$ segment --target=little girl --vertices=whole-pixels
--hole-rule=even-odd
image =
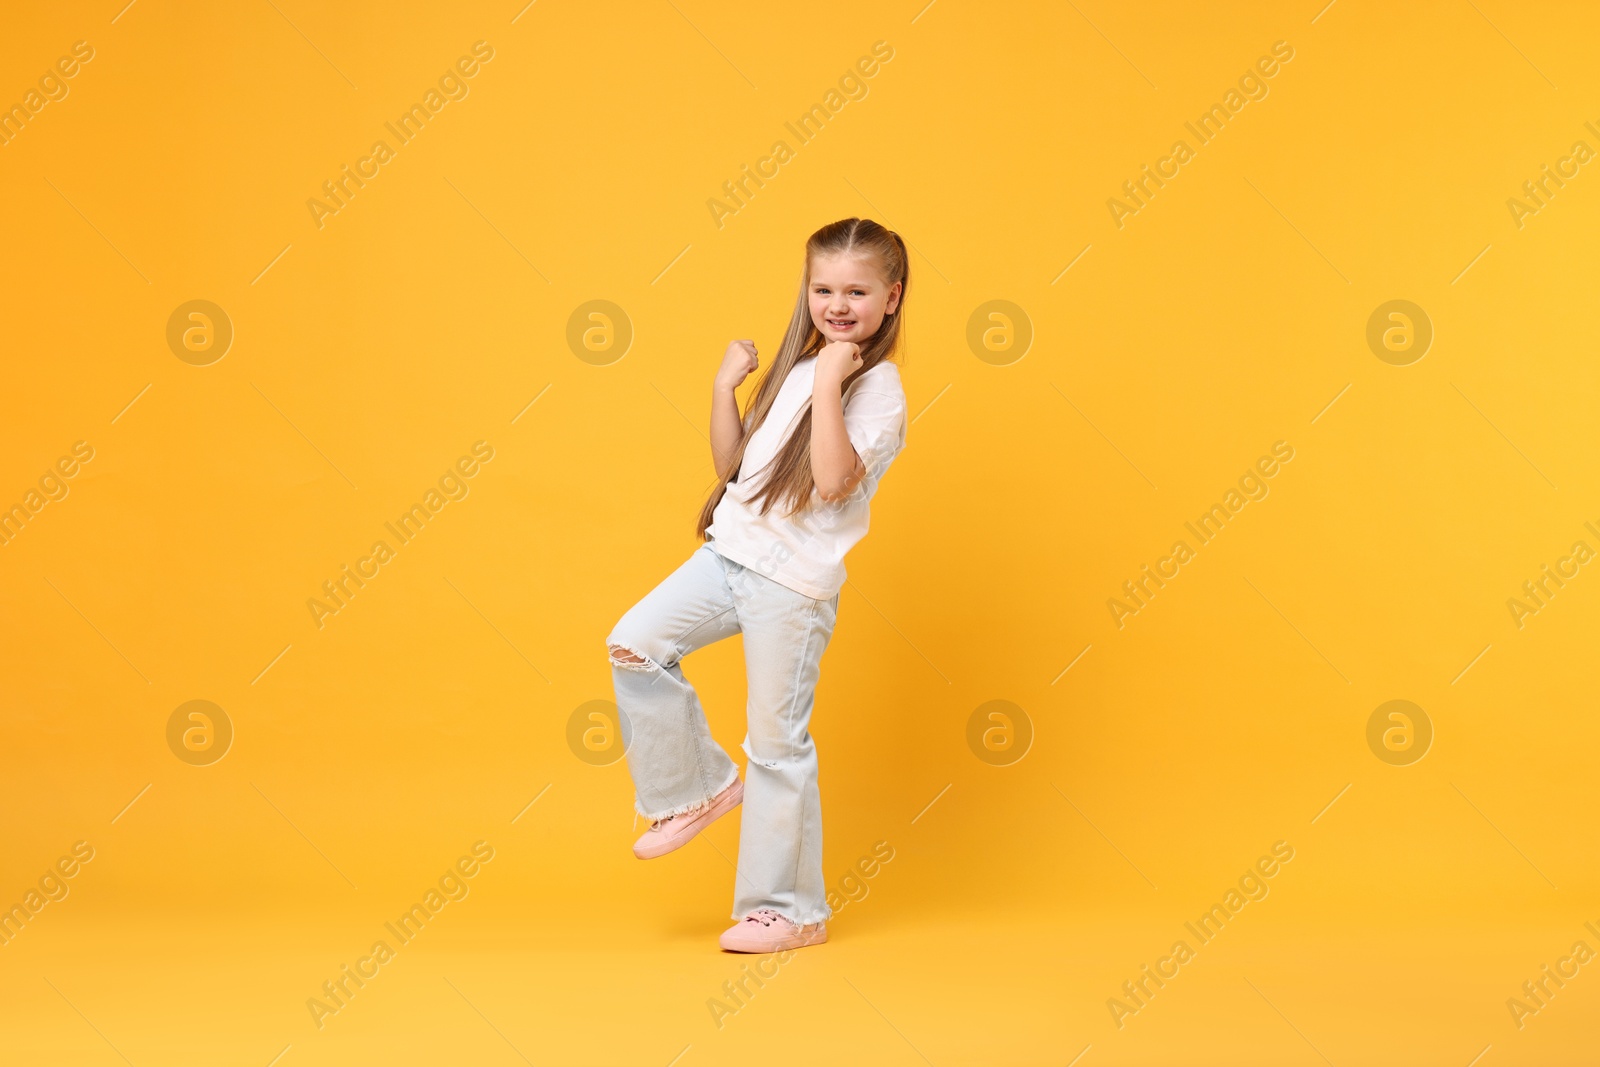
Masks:
[[[868,532],[869,501],[890,462],[905,446],[908,410],[896,363],[909,267],[901,237],[872,220],[850,218],[823,227],[808,238],[801,290],[779,351],[741,419],[734,390],[759,364],[752,340],[732,341],[714,380],[710,438],[719,481],[700,513],[696,533],[705,543],[620,620],[607,640],[626,756],[636,789],[635,810],[653,822],[633,847],[638,858],[655,858],[681,847],[717,818],[745,802],[731,928],[720,936],[722,949],[766,953],[822,943],[830,910],[822,867],[822,826],[816,750],[808,730],[822,654],[834,629],[847,551]],[[679,666],[689,652],[742,632],[748,677],[746,781],[726,751],[712,739],[699,698]]]

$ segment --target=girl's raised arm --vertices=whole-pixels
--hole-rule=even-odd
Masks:
[[[710,432],[714,467],[719,478],[725,476],[743,436],[743,428],[734,391],[758,365],[757,351],[752,339],[743,339],[730,342],[721,365],[714,379]]]
[[[823,500],[832,501],[849,496],[866,473],[866,468],[848,436],[844,419],[841,389],[843,382],[861,362],[859,345],[851,342],[837,341],[826,345],[819,354],[814,379],[810,452],[813,480]]]

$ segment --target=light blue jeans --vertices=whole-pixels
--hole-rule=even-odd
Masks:
[[[747,672],[747,733],[742,746],[748,758],[733,913],[736,920],[759,908],[770,908],[801,926],[830,916],[822,867],[822,826],[816,750],[808,730],[821,659],[835,625],[839,597],[818,601],[720,555],[708,541],[623,616],[607,639],[627,763],[636,788],[635,811],[652,819],[699,809],[737,777],[737,765],[712,737],[698,695],[681,670],[680,660],[693,650],[742,632]]]

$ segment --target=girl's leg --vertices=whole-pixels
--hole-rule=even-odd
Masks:
[[[737,777],[737,768],[724,749],[713,740],[697,693],[685,677],[678,662],[691,651],[738,632],[739,625],[723,559],[707,542],[622,617],[607,640],[627,762],[636,788],[636,812],[653,820],[702,808]]]
[[[836,621],[838,597],[816,601],[730,561],[730,580],[743,632],[748,678],[748,731],[743,747],[748,757],[733,917],[736,921],[758,908],[770,908],[800,926],[825,920],[830,915],[822,866],[822,831],[817,756],[808,728],[822,656]]]

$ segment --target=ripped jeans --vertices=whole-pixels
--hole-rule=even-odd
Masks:
[[[801,926],[830,916],[822,867],[822,826],[816,750],[808,730],[821,658],[834,629],[839,597],[817,601],[723,556],[708,541],[623,616],[607,639],[627,763],[636,788],[635,811],[652,819],[699,809],[737,778],[738,767],[711,735],[698,695],[681,670],[680,660],[694,649],[742,632],[748,682],[745,792],[732,918],[738,920],[757,908],[770,908]]]

